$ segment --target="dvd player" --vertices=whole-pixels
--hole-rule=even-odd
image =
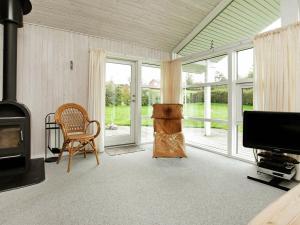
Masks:
[[[267,160],[263,158],[257,164],[257,172],[267,174],[276,177],[288,180],[291,180],[295,174],[297,172],[293,163],[285,162],[276,162]]]
[[[296,166],[292,163],[286,162],[281,162],[271,161],[264,158],[263,158],[256,164],[260,167],[277,171],[283,173],[288,174],[292,173],[291,172],[295,167]]]

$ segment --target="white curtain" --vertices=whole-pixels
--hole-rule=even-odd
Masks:
[[[171,61],[168,61],[162,62],[161,69],[161,89],[162,103],[182,103],[182,72],[181,61],[179,60],[175,60]]]
[[[255,67],[254,86],[254,95],[255,107],[257,110],[270,111],[300,112],[300,33],[300,22],[280,29],[259,35],[254,40]],[[300,156],[292,156],[299,160],[300,160]]]
[[[254,40],[255,67],[254,88],[254,97],[256,109],[270,111],[300,111],[300,32],[300,24],[298,23],[266,33],[256,36]]]
[[[106,58],[106,54],[104,50],[98,49],[90,49],[89,66],[89,86],[88,107],[89,115],[90,119],[97,120],[100,122],[101,131],[99,136],[95,139],[98,150],[102,152],[104,151],[104,140],[105,118],[105,74]]]

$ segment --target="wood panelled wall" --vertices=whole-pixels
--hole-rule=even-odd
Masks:
[[[44,119],[46,115],[51,112],[55,112],[59,105],[68,102],[76,102],[87,107],[88,97],[88,80],[89,48],[101,48],[107,50],[112,54],[128,56],[132,58],[160,61],[169,59],[170,54],[159,50],[145,48],[132,44],[118,41],[114,41],[66,31],[35,25],[29,24],[25,24],[24,28],[19,30],[18,45],[18,58],[17,97],[18,101],[27,105],[31,112],[32,136],[32,156],[38,156],[44,154]],[[0,34],[0,48],[1,52],[0,59],[0,96],[2,100],[2,66],[3,62],[2,58],[3,46],[3,29],[1,25]],[[70,62],[72,59],[74,66],[72,71],[70,68]]]

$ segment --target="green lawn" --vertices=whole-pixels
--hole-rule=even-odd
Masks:
[[[106,107],[105,113],[106,117],[106,125],[113,123],[122,126],[126,126],[130,125],[130,107],[125,105],[123,106],[111,107],[113,106]],[[204,117],[204,103],[189,103],[184,105],[184,116],[197,117]],[[212,103],[212,119],[216,119],[227,120],[228,118],[228,105],[220,103]],[[184,127],[203,127],[203,122],[188,120],[184,120]],[[142,116],[152,116],[152,106],[142,106]],[[212,123],[212,127],[214,128],[227,129],[227,125],[220,123]],[[152,119],[142,119],[142,126],[151,126],[153,122]],[[245,110],[252,110],[253,106],[248,105],[244,105],[243,108]]]

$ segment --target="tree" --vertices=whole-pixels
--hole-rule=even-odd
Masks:
[[[147,106],[149,103],[149,90],[145,89],[147,90],[142,90],[142,106]]]
[[[130,105],[131,98],[130,97],[130,89],[129,85],[124,85],[122,88],[122,103],[126,105]]]
[[[123,101],[122,94],[122,86],[120,85],[116,85],[115,94],[115,105],[117,106],[122,105]]]
[[[113,82],[111,81],[110,81],[106,84],[106,88],[105,101],[106,106],[110,106],[113,105],[114,101],[114,91],[115,87],[113,86],[115,86]]]

